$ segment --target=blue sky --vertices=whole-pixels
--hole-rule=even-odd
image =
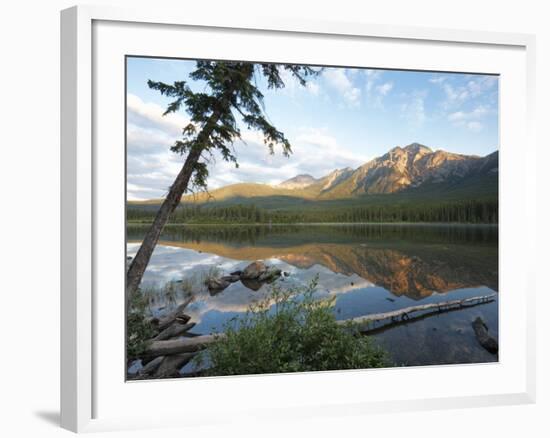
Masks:
[[[259,133],[243,130],[242,136],[245,142],[234,145],[240,164],[238,169],[218,158],[211,166],[210,189],[237,182],[259,182],[275,184],[298,174],[307,173],[319,178],[337,168],[356,167],[396,146],[405,146],[416,141],[436,150],[440,149],[463,154],[486,155],[498,149],[498,78],[494,76],[465,74],[338,68],[328,67],[304,88],[292,77],[285,75],[286,88],[279,90],[268,90],[261,78],[258,83],[264,93],[266,113],[273,124],[285,133],[295,152],[287,159],[278,151],[270,157]],[[170,152],[169,147],[179,137],[182,127],[189,121],[186,112],[163,117],[162,113],[169,101],[147,86],[148,79],[170,83],[185,79],[194,90],[204,90],[204,84],[189,81],[188,74],[194,69],[195,61],[143,58],[127,58],[128,123],[128,199],[146,199],[163,196],[181,166],[181,157]]]

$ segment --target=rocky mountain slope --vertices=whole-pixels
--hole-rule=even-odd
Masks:
[[[332,200],[356,198],[368,195],[377,195],[440,190],[474,192],[478,190],[496,192],[498,180],[498,151],[484,157],[457,154],[440,150],[435,151],[419,143],[413,143],[405,147],[395,147],[382,156],[375,158],[355,169],[347,168],[335,170],[319,179],[309,175],[301,174],[274,186],[264,184],[250,183],[235,184],[211,191],[212,200],[218,201],[259,197],[279,197],[298,198],[310,200]],[[201,194],[193,200],[203,201]],[[183,201],[190,201],[191,197],[185,197]]]
[[[320,178],[305,174],[301,174],[275,185],[255,183],[243,183],[233,184],[213,190],[208,195],[204,193],[184,196],[182,202],[221,202],[225,203],[267,201],[272,208],[284,207],[285,202],[337,201],[356,202],[366,197],[380,200],[381,196],[392,194],[407,198],[411,194],[422,197],[432,197],[438,199],[448,195],[458,199],[475,199],[480,196],[495,198],[498,192],[498,150],[484,157],[457,154],[440,150],[433,150],[417,142],[404,147],[397,146],[381,156],[373,159],[355,169],[347,168],[335,170]],[[158,204],[162,200],[151,200],[135,204]]]
[[[368,162],[354,170],[348,168],[334,171],[328,175],[317,180],[308,175],[301,175],[303,182],[299,189],[309,188],[310,192],[314,188],[320,198],[340,198],[368,194],[387,194],[417,188],[425,184],[455,183],[465,179],[481,175],[496,175],[498,171],[498,152],[483,157],[455,154],[441,150],[433,151],[429,148],[417,143],[404,147],[395,147],[385,154]],[[286,181],[278,187],[290,188]]]

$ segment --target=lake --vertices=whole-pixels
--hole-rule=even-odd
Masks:
[[[219,293],[211,294],[203,285],[205,276],[212,273],[224,275],[243,268],[256,259],[279,268],[285,273],[278,282],[282,287],[305,286],[318,277],[317,296],[335,298],[334,311],[337,319],[345,319],[422,304],[498,293],[498,227],[489,225],[400,225],[344,224],[308,225],[167,225],[149,263],[142,282],[142,290],[148,294],[153,314],[161,314],[173,308],[191,291],[197,296],[187,312],[196,324],[192,331],[198,334],[218,332],[234,317],[244,313],[252,303],[268,296],[271,286],[267,284],[243,284],[240,280]],[[397,366],[495,362],[499,358],[482,348],[473,334],[472,321],[478,316],[483,318],[491,335],[498,340],[498,294],[497,299],[492,302],[379,328],[370,334],[376,342],[387,350],[391,361]],[[127,225],[127,256],[134,256],[147,229],[147,225]]]

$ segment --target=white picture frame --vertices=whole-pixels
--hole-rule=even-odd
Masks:
[[[246,417],[267,418],[284,415],[294,418],[363,413],[530,403],[535,400],[535,344],[534,277],[527,257],[514,259],[510,252],[526,250],[534,245],[536,229],[534,212],[512,205],[519,200],[529,206],[535,205],[535,174],[509,144],[520,142],[522,153],[536,155],[536,147],[533,136],[535,39],[532,35],[377,25],[364,23],[321,22],[263,17],[228,20],[224,17],[190,15],[188,11],[152,9],[146,11],[80,5],[61,12],[61,325],[61,426],[76,432],[203,424],[213,418],[220,423]],[[121,53],[130,54],[125,43],[144,44],[146,36],[153,50],[165,38],[182,29],[190,39],[193,32],[200,32],[201,36],[231,34],[236,38],[268,38],[270,42],[292,38],[314,44],[317,39],[335,40],[335,44],[385,44],[405,53],[399,44],[427,52],[434,50],[444,53],[452,45],[457,51],[453,58],[442,56],[425,64],[425,69],[451,71],[474,71],[459,66],[487,62],[483,57],[495,52],[491,73],[508,74],[500,109],[512,101],[518,107],[500,115],[503,123],[500,185],[501,207],[501,313],[504,317],[501,342],[518,350],[513,358],[504,352],[495,368],[471,365],[448,367],[419,367],[410,370],[392,369],[390,377],[385,376],[388,371],[311,373],[291,375],[197,379],[185,382],[187,391],[204,401],[217,391],[221,394],[240,388],[241,395],[230,410],[223,410],[222,401],[183,414],[176,409],[168,412],[161,407],[144,415],[124,403],[142,394],[147,397],[164,393],[170,396],[172,382],[124,383],[124,374],[105,361],[109,351],[117,351],[125,341],[117,335],[112,345],[106,345],[104,331],[105,325],[120,327],[123,316],[116,322],[118,303],[107,312],[101,294],[105,280],[119,285],[121,266],[111,273],[102,266],[112,262],[104,252],[108,241],[120,234],[123,224],[119,221],[110,229],[105,212],[122,200],[117,194],[107,195],[104,187],[119,183],[125,176],[119,160],[125,144],[116,142],[110,153],[101,148],[107,138],[118,139],[125,126],[115,126],[124,116],[113,109],[113,130],[104,123],[107,94],[118,106],[125,79],[114,74],[108,87],[100,83],[107,73],[104,55],[119,58]],[[447,379],[452,375],[460,383],[450,392],[445,389],[424,391],[419,384],[410,384],[406,393],[382,395],[382,389],[375,390],[374,372],[378,383],[390,378],[395,382]],[[245,401],[259,384],[271,391],[269,400],[258,394],[253,403]],[[350,392],[356,382],[368,383],[374,395],[368,396]],[[205,43],[188,50],[188,57],[198,57],[203,49],[210,56],[217,55]],[[294,403],[285,404],[283,390],[298,388]],[[325,60],[335,57],[335,48],[327,47],[324,54],[308,54]],[[268,60],[287,55],[286,62],[295,62],[299,54],[279,55],[274,49]],[[506,179],[514,162],[517,166],[515,187]],[[512,278],[506,269],[513,261],[518,278]],[[316,390],[321,384],[332,398],[321,397]],[[526,224],[523,237],[514,233],[520,223]],[[514,308],[517,313],[514,328],[509,323]],[[472,376],[479,389],[474,392],[470,384]],[[508,288],[518,291],[517,295],[507,294]],[[415,69],[420,65],[404,65],[400,67]],[[469,51],[478,53],[467,61]]]

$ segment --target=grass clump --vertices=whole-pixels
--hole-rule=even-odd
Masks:
[[[274,285],[268,298],[254,305],[243,315],[235,318],[223,328],[226,336],[222,337],[197,359],[197,365],[202,366],[208,361],[206,375],[228,375],[297,372],[383,367],[387,364],[385,352],[373,344],[370,338],[361,335],[353,325],[338,325],[332,310],[334,300],[320,300],[313,296],[318,281],[315,280],[306,288],[283,291],[279,285]]]
[[[126,343],[127,355],[128,360],[139,358],[143,352],[149,347],[149,340],[154,336],[154,329],[150,321],[149,299],[139,290],[132,295],[129,301],[127,312],[127,339]]]
[[[205,272],[203,272],[202,277],[202,284],[206,284],[210,282],[211,281],[219,279],[223,274],[223,273],[222,269],[217,266],[212,266]]]

